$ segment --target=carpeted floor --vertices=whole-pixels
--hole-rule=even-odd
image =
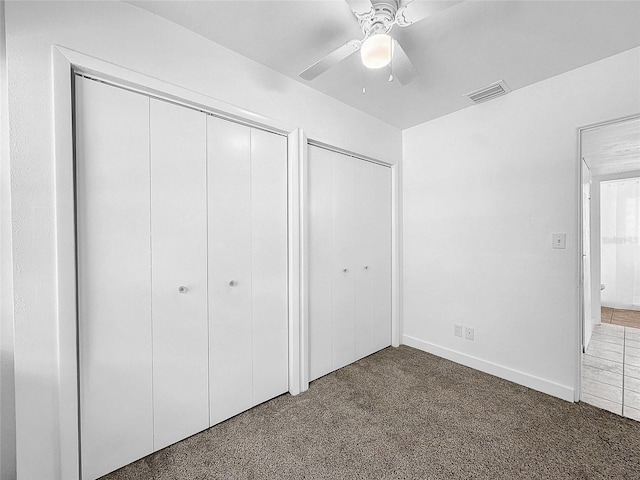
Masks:
[[[308,391],[295,397],[284,395],[108,475],[104,480],[141,479],[148,480],[247,479],[640,479],[640,424],[583,403],[572,404],[408,347],[389,348],[313,382]]]

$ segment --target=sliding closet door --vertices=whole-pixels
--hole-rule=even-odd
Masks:
[[[376,351],[374,326],[375,314],[374,278],[379,267],[376,263],[374,244],[374,228],[377,212],[375,207],[374,182],[374,170],[381,167],[369,162],[361,161],[355,161],[355,175],[354,188],[355,192],[354,241],[356,246],[354,259],[355,301],[354,307],[355,315],[355,358],[360,359]]]
[[[322,148],[309,147],[308,151],[309,245],[308,249],[309,313],[309,379],[314,380],[332,371],[331,352],[332,278],[331,246],[332,202],[332,152]]]
[[[391,345],[392,333],[391,327],[392,313],[392,177],[390,168],[378,165],[373,165],[373,189],[375,193],[372,204],[373,214],[373,231],[372,235],[373,249],[373,262],[375,270],[372,271],[374,280],[374,312],[375,318],[374,323],[375,339],[374,352]]]
[[[206,114],[159,100],[151,99],[150,110],[151,187],[151,221],[153,341],[153,381],[154,449],[158,450],[209,427],[207,281],[207,233]]]
[[[331,353],[332,369],[337,369],[353,362],[355,358],[354,279],[355,231],[354,191],[355,171],[355,159],[346,155],[332,154],[332,217],[331,230],[332,302],[331,329],[332,349]]]
[[[251,249],[252,271],[251,285],[252,299],[253,373],[253,391],[252,404],[256,405],[288,391],[288,313],[287,290],[287,138],[282,136],[251,128]]]
[[[76,76],[76,154],[79,378],[82,475],[84,479],[94,479],[153,452],[151,276],[150,239],[149,104],[149,98]]]
[[[251,213],[250,128],[210,116],[207,119],[208,151],[209,245],[210,351],[210,425],[215,424],[251,407],[252,393],[252,324],[251,277]]]

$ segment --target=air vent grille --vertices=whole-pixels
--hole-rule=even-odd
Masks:
[[[464,95],[469,98],[472,102],[477,103],[481,103],[492,99],[505,94],[511,91],[504,81],[501,81],[493,83],[487,86],[477,90],[468,93]]]

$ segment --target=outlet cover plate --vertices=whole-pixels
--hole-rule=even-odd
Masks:
[[[463,337],[463,326],[461,325],[455,324],[454,327],[454,335],[458,337]]]
[[[465,339],[474,341],[474,330],[473,328],[465,327]]]

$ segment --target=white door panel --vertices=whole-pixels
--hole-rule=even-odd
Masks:
[[[251,220],[252,234],[251,238],[252,278],[251,284],[252,300],[253,376],[253,405],[258,404],[288,391],[288,314],[287,291],[287,138],[282,136],[251,128]]]
[[[377,269],[374,256],[374,229],[376,212],[375,208],[374,187],[374,171],[377,166],[371,163],[363,161],[354,161],[355,168],[354,225],[355,258],[354,267],[355,293],[354,309],[355,315],[355,358],[359,359],[370,354],[375,351],[374,333],[375,313],[374,288],[374,279]]]
[[[150,109],[151,159],[152,271],[154,429],[154,450],[160,449],[209,427],[207,283],[206,114],[152,98]],[[183,292],[178,291],[181,286],[187,289]]]
[[[251,407],[252,403],[252,382],[253,366],[252,343],[251,262],[251,192],[250,159],[250,128],[209,116],[207,120],[208,166],[209,238],[210,370],[210,425],[216,424]]]
[[[355,358],[354,319],[354,245],[355,237],[354,214],[354,183],[355,161],[352,157],[334,153],[332,157],[332,324],[332,369],[337,369],[353,362]]]
[[[392,226],[391,169],[386,167],[314,146],[308,148],[308,188],[309,222],[308,266],[309,304],[309,379],[313,380],[388,346],[391,344],[391,293],[392,271],[391,244]]]
[[[184,107],[83,78],[76,79],[76,154],[80,411],[83,478],[94,479],[282,393],[288,390],[287,138],[216,118]]]
[[[76,77],[76,155],[79,358],[82,473],[84,479],[94,479],[153,452],[152,383],[151,292],[149,155],[148,132],[149,98],[83,78]]]
[[[391,168],[377,165],[374,168],[374,204],[375,220],[373,233],[374,247],[374,268],[372,272],[374,277],[375,321],[375,343],[374,350],[376,351],[391,345],[392,289],[392,193]]]
[[[308,159],[309,239],[308,255],[309,289],[309,379],[314,380],[332,371],[331,358],[331,318],[332,314],[331,303],[332,266],[331,261],[331,225],[332,219],[331,183],[332,153],[325,149],[310,147]]]

